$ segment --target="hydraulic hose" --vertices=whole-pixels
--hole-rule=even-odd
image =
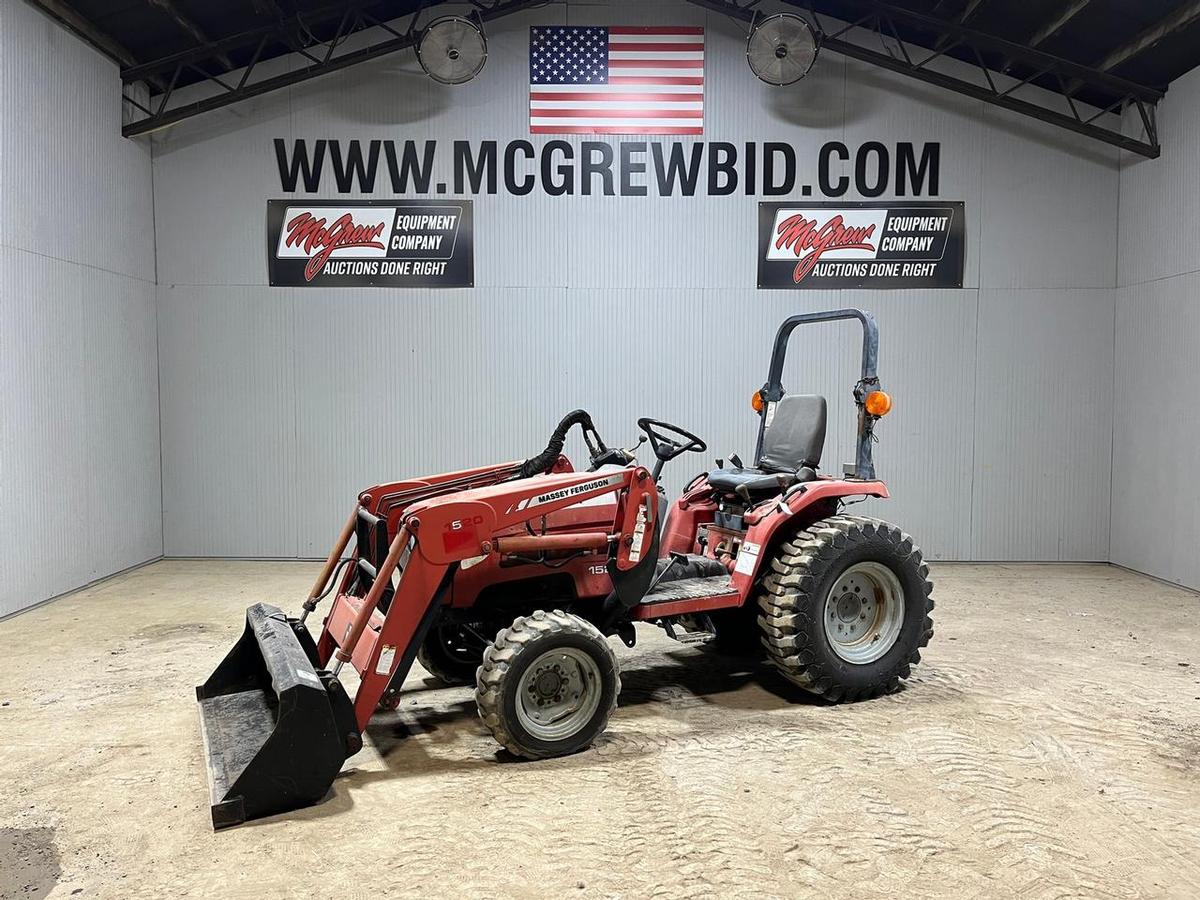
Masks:
[[[522,465],[516,478],[527,478],[549,471],[562,453],[566,435],[572,426],[578,424],[582,427],[586,440],[589,432],[598,438],[589,413],[581,408],[567,414],[553,431],[546,447],[542,452],[526,460]],[[599,450],[605,449],[601,441]]]

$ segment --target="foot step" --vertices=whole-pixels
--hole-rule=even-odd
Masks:
[[[684,645],[697,645],[707,643],[717,637],[712,630],[703,629],[691,631],[674,627],[679,623],[664,619],[660,623],[670,638]],[[706,615],[704,619],[711,625]]]
[[[675,580],[660,583],[642,599],[643,604],[647,604],[684,599],[695,599],[726,594],[733,592],[732,578],[728,573],[723,575]]]

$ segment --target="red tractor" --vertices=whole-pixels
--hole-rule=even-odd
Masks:
[[[842,514],[844,504],[889,493],[873,471],[872,427],[892,406],[876,375],[878,331],[870,314],[852,309],[791,316],[778,330],[766,383],[752,400],[760,421],[753,467],[737,460],[697,476],[670,505],[658,483],[664,464],[689,451],[705,452],[703,440],[675,425],[644,418],[638,422],[656,458],[652,470],[638,464],[633,451],[607,447],[585,411],[564,417],[544,450],[530,459],[378,485],[361,492],[297,619],[263,603],[249,607],[245,632],[211,677],[197,689],[217,828],[319,801],[346,759],[361,748],[363,732],[376,709],[394,708],[414,658],[447,683],[474,683],[479,716],[500,744],[515,756],[536,759],[573,753],[589,746],[606,726],[621,687],[611,636],[633,646],[638,622],[658,625],[675,640],[762,652],[790,682],[833,701],[865,699],[893,690],[909,673],[932,634],[929,572],[913,539],[886,521]],[[856,462],[841,476],[818,474],[826,430],[825,398],[784,392],[781,376],[790,335],[799,324],[856,318],[864,328],[861,376],[852,391],[858,411]],[[591,455],[587,470],[577,472],[562,451],[567,432],[578,424]],[[331,593],[333,601],[315,643],[305,625],[307,617]],[[359,673],[358,688],[351,698],[338,676],[347,662]]]

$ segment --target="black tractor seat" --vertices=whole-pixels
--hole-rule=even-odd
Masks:
[[[755,468],[731,468],[711,471],[708,475],[709,486],[724,493],[736,494],[742,486],[751,497],[767,497],[786,490],[798,482],[815,479],[816,473],[810,468],[806,468],[800,473],[774,473]]]
[[[798,483],[815,479],[822,452],[826,432],[827,406],[825,398],[817,395],[786,395],[774,405],[773,414],[765,430],[761,456],[754,467],[724,468],[711,471],[707,477],[709,485],[718,492],[737,495],[754,503],[780,493]]]

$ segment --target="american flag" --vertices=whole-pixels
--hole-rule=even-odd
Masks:
[[[532,133],[703,134],[704,34],[703,27],[649,27],[543,26],[530,28],[530,129]]]

